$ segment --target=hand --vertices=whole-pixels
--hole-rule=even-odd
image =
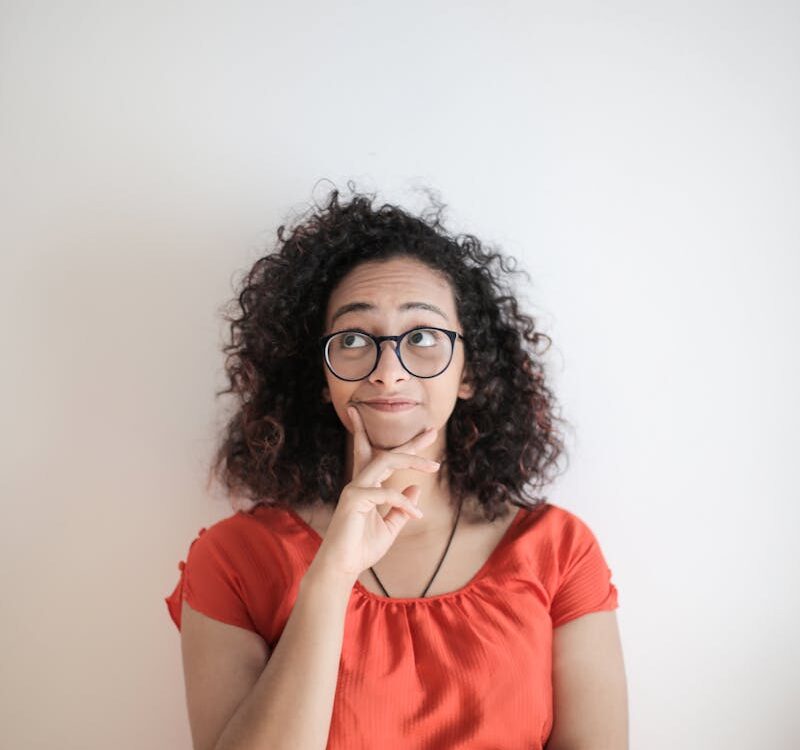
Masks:
[[[437,433],[436,428],[428,428],[405,443],[390,450],[376,449],[370,442],[360,415],[354,406],[349,406],[347,411],[353,424],[353,478],[342,490],[325,535],[312,564],[355,581],[361,573],[384,556],[410,517],[423,517],[417,506],[420,490],[418,485],[409,485],[402,492],[380,486],[395,470],[411,468],[419,471],[434,472],[439,470],[439,463],[417,455],[417,452],[433,443]],[[392,506],[383,518],[377,510],[380,505]]]

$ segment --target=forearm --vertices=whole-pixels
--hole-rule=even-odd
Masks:
[[[259,679],[226,726],[214,750],[278,750],[302,748],[310,750],[324,750],[327,744],[340,661],[346,611],[354,581],[332,573],[312,564],[300,584],[296,601],[280,638]]]

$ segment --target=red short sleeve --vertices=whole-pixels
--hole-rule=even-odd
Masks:
[[[243,584],[220,542],[217,527],[209,530],[201,529],[190,545],[187,559],[178,563],[180,577],[171,595],[165,599],[169,613],[176,626],[180,630],[182,600],[186,600],[193,609],[222,622],[258,632],[245,603]]]
[[[560,579],[552,599],[550,612],[553,628],[580,616],[595,611],[612,610],[618,607],[618,592],[611,579],[612,573],[607,564],[596,537],[587,525],[574,514],[568,513],[558,549]]]

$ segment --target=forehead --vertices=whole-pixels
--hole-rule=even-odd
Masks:
[[[451,321],[455,319],[455,302],[451,287],[446,278],[420,261],[403,258],[379,262],[365,262],[352,269],[339,283],[329,297],[326,312],[326,320],[329,324],[333,315],[343,305],[358,302],[364,302],[375,306],[377,310],[361,314],[375,315],[387,313],[407,314],[397,311],[402,304],[411,301],[429,303],[441,309]]]

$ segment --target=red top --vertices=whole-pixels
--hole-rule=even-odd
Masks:
[[[327,750],[482,748],[542,749],[552,729],[552,629],[585,613],[618,608],[617,591],[599,544],[589,527],[574,514],[548,502],[534,510],[512,507],[517,515],[484,565],[464,587],[449,593],[421,598],[390,598],[374,594],[356,580],[347,609],[341,657]],[[292,510],[255,506],[200,530],[190,546],[186,562],[179,562],[180,580],[166,601],[170,615],[180,630],[181,600],[212,618],[259,633],[274,649],[291,612],[300,581],[321,543],[321,537]]]

